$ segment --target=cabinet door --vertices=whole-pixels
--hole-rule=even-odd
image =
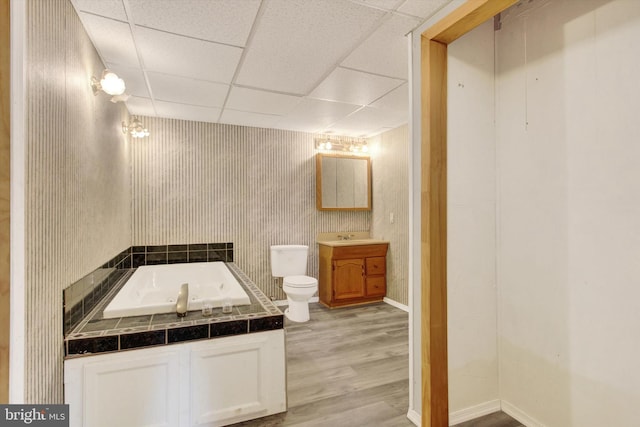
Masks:
[[[65,361],[65,402],[70,404],[70,426],[110,427],[115,426],[134,426],[174,427],[180,425],[181,396],[179,383],[180,377],[180,352],[173,349],[158,348],[155,352],[147,350],[135,350],[126,352],[72,359]]]
[[[334,260],[333,263],[333,300],[339,300],[363,297],[365,292],[364,269],[364,259],[345,259],[343,260]]]
[[[191,390],[190,407],[192,427],[209,427],[224,426],[274,413],[286,411],[286,385],[284,335],[284,330],[280,330],[248,334],[238,337],[229,337],[195,343],[192,347],[190,364],[191,368],[190,379]],[[214,346],[208,341],[217,341]]]

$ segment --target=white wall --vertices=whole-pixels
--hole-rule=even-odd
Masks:
[[[459,421],[459,411],[480,405],[489,405],[488,411],[496,410],[498,395],[498,371],[496,317],[495,225],[496,221],[495,195],[494,74],[494,34],[492,22],[487,22],[448,46],[448,81],[447,86],[448,108],[448,212],[447,216],[448,226],[447,240],[448,244],[448,322],[449,406],[453,422]]]
[[[519,3],[502,15],[502,29],[496,32],[495,106],[496,260],[498,345],[498,397],[501,407],[528,425],[569,426],[637,425],[636,407],[640,399],[640,370],[635,362],[640,349],[640,167],[639,75],[640,3],[634,0],[608,0],[560,1],[537,0]],[[477,117],[470,110],[481,105],[481,93],[467,99],[458,96],[469,88],[459,67],[468,67],[469,58],[458,63],[454,53],[461,41],[478,47],[478,55],[485,39],[477,29],[449,47],[449,315],[450,399],[452,411],[473,403],[464,396],[474,392],[474,377],[460,375],[456,381],[455,366],[460,364],[459,346],[478,344],[477,337],[463,327],[475,327],[473,320],[459,323],[456,317],[473,288],[463,286],[472,277],[484,277],[481,269],[467,277],[473,264],[459,264],[466,252],[478,243],[470,240],[464,250],[459,232],[472,239],[489,230],[485,225],[475,230],[468,225],[483,220],[457,199],[463,194],[485,196],[473,207],[489,209],[490,194],[470,191],[479,166],[490,158],[490,144],[485,152],[471,152],[476,146],[455,151],[457,134],[471,132]],[[419,360],[420,344],[414,316],[414,409],[419,413]],[[419,86],[414,78],[413,148],[419,143]],[[420,214],[415,209],[420,170],[413,169],[413,231]],[[414,76],[419,76],[419,37],[413,36]],[[420,253],[413,247],[414,265]],[[419,312],[419,302],[414,299],[413,308]],[[479,347],[467,351],[482,354]],[[467,414],[479,408],[470,406]],[[490,278],[490,268],[483,271]]]
[[[500,394],[506,409],[514,411],[533,425],[590,427],[638,424],[637,404],[640,400],[640,369],[637,364],[640,347],[640,185],[640,101],[640,59],[637,43],[640,38],[640,2],[633,0],[537,1],[503,14],[503,29],[497,33],[497,141],[499,184],[498,274],[500,293]]]

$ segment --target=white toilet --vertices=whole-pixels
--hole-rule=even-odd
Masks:
[[[297,322],[305,322],[309,320],[309,315],[308,300],[318,291],[318,284],[317,279],[304,275],[306,274],[308,253],[308,246],[304,245],[275,245],[271,247],[271,264],[272,276],[277,277],[283,277],[283,291],[287,294],[288,308],[284,311],[288,319]]]

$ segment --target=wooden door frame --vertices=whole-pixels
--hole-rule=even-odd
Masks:
[[[519,0],[467,0],[464,4],[425,30],[421,36],[421,220],[421,337],[422,405],[421,427],[445,427],[449,425],[448,390],[447,309],[447,45],[514,4]]]
[[[10,0],[0,0],[0,338],[0,403],[5,404],[9,402],[9,368],[10,334],[10,116]]]

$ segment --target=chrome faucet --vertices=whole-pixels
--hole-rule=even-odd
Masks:
[[[188,287],[188,283],[183,283],[180,288],[177,299],[176,306],[176,313],[178,317],[182,317],[186,316],[188,309],[188,293],[189,295]]]
[[[351,240],[352,236],[353,238],[354,236],[353,234],[349,234],[347,235],[339,235],[337,236],[339,240]]]

